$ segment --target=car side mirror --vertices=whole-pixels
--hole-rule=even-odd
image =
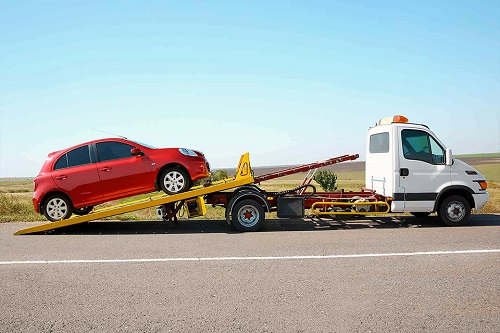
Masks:
[[[145,155],[144,152],[143,152],[138,148],[132,148],[131,151],[131,155],[134,156],[143,156]]]
[[[445,162],[446,166],[451,166],[453,163],[453,155],[451,149],[447,148],[445,151]]]

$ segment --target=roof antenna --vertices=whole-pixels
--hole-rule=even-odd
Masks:
[[[93,128],[91,129],[93,130],[104,133],[119,137],[123,139],[127,139],[127,137],[123,136],[108,132],[100,130]]]

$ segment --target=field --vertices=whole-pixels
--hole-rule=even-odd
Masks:
[[[23,221],[44,221],[45,217],[34,212],[31,200],[33,188],[32,178],[10,178],[0,180],[0,222]],[[480,213],[500,213],[500,154],[482,154],[471,156],[459,156],[463,161],[473,166],[486,176],[488,183],[488,188],[491,198]],[[337,185],[339,189],[358,191],[364,186],[364,162],[347,162],[327,167],[338,175]],[[272,180],[261,183],[261,188],[270,191],[281,191],[293,188],[300,184],[305,175],[301,173]],[[151,208],[108,218],[110,220],[157,220],[155,209]],[[207,206],[207,215],[202,219],[224,219],[224,208]],[[275,171],[286,167],[254,168],[255,175],[263,174]],[[150,196],[148,195],[140,196],[103,204],[102,207]],[[186,219],[185,215],[179,218]],[[229,174],[234,171],[230,170]]]

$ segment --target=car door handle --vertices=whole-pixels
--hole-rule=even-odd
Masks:
[[[63,180],[67,178],[67,176],[65,175],[60,175],[62,176],[57,176],[56,179],[59,180]]]
[[[107,172],[111,170],[111,168],[109,167],[102,167],[104,168],[100,168],[99,171]]]
[[[409,169],[407,168],[400,168],[400,176],[409,176]]]

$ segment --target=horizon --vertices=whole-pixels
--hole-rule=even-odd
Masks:
[[[483,158],[500,158],[500,152],[492,152],[490,153],[483,153],[467,154],[453,155],[454,158],[466,159]],[[250,166],[255,170],[259,169],[270,168],[284,168],[297,166],[302,164],[288,164],[286,165],[274,165]],[[4,177],[0,177],[0,181],[7,181],[10,179],[25,179],[29,180],[34,179],[37,175],[33,176],[24,176]],[[363,163],[367,161],[363,160],[357,159],[355,160],[342,162],[342,163],[321,167],[324,168],[334,167],[338,165],[341,166],[345,165],[348,163]],[[235,170],[236,166],[233,167],[224,167],[212,168],[211,167],[212,171],[221,170]],[[475,157],[470,155],[491,155],[493,156]],[[311,161],[305,163],[313,163],[319,160]]]

